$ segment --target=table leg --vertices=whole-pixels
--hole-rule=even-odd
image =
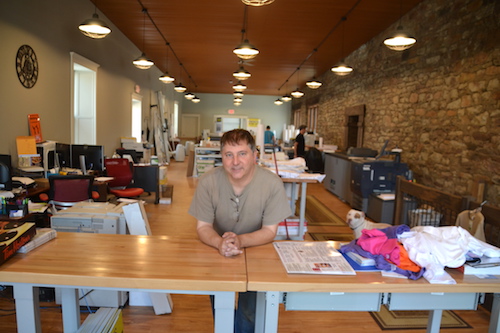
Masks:
[[[306,203],[307,187],[307,183],[302,183],[301,186],[300,210],[299,219],[299,230],[298,235],[300,240],[304,240],[305,226],[305,217]]]
[[[257,292],[256,306],[255,327],[255,332],[260,333],[264,332],[265,309],[266,303],[265,304],[266,297],[266,293],[264,292]]]
[[[274,333],[278,332],[278,317],[279,313],[280,293],[273,291],[265,292],[265,299],[261,296],[257,298],[257,302],[258,308],[257,312],[260,316],[258,323],[258,325],[256,320],[256,328],[255,332],[264,333]],[[261,307],[264,303],[264,309],[259,309],[259,304]],[[263,318],[261,311],[264,311]],[[262,320],[263,322],[264,327],[262,327]]]
[[[214,292],[214,307],[215,311],[214,330],[215,333],[232,333],[234,330],[235,303],[235,292]]]
[[[39,304],[39,288],[28,284],[13,284],[16,311],[17,329],[17,333],[42,333],[41,327]]]
[[[438,333],[440,330],[440,326],[442,315],[443,310],[430,310],[429,313],[429,317],[427,327],[427,333]]]
[[[495,293],[494,295],[493,293],[493,302],[490,317],[490,321],[488,333],[500,333],[500,328],[499,324],[500,318],[500,294]]]
[[[80,326],[79,300],[78,289],[70,288],[60,288],[61,292],[62,315],[63,321],[63,332],[76,332]]]

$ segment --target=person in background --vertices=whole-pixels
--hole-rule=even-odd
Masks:
[[[296,136],[294,144],[294,158],[300,157],[304,157],[305,155],[305,140],[304,135],[306,131],[306,125],[302,125],[300,126],[299,127],[299,134]]]
[[[279,223],[292,214],[282,181],[277,175],[266,169],[260,167],[256,164],[257,152],[254,138],[248,131],[241,129],[236,129],[224,133],[221,139],[222,166],[213,169],[200,177],[190,208],[188,213],[197,219],[197,231],[199,239],[204,243],[216,249],[222,256],[230,257],[242,254],[244,248],[266,244],[274,240]],[[256,304],[256,292],[246,292],[238,294],[238,306],[235,316],[235,333],[254,332]]]
[[[274,145],[276,142],[274,134],[271,130],[270,126],[268,125],[264,134],[264,144],[267,145]]]

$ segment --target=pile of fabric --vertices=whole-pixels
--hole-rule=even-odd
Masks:
[[[440,227],[424,226],[415,227],[411,229],[406,225],[400,225],[382,229],[362,230],[361,237],[341,247],[340,251],[344,253],[354,252],[364,257],[375,259],[376,267],[382,270],[395,272],[406,276],[410,279],[417,279],[423,277],[431,283],[456,284],[455,280],[445,271],[445,267],[457,268],[463,265],[468,257],[479,257],[484,255],[490,257],[500,257],[500,249],[475,238],[467,231],[461,227],[453,226]]]

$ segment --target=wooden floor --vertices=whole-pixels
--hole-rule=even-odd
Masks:
[[[210,305],[208,296],[188,295],[172,295],[174,307],[173,313],[165,315],[155,315],[151,307],[132,307],[127,305],[123,310],[125,333],[203,332],[213,332],[213,324]],[[174,186],[172,204],[166,204],[154,205],[150,197],[145,198],[147,203],[146,208],[151,229],[154,235],[174,235],[181,238],[190,238],[197,237],[195,231],[195,219],[188,215],[187,211],[196,186],[196,178],[186,177],[187,158],[185,162],[177,162],[173,160],[168,168],[168,183]],[[285,311],[281,304],[279,320],[279,333],[363,332],[365,333],[382,332],[368,312],[321,312],[299,311]],[[454,311],[474,328],[468,329],[447,329],[443,332],[478,333],[488,331],[489,313],[482,308],[477,311]],[[7,290],[3,293],[5,297],[0,297],[0,333],[16,333],[16,317],[14,305]],[[339,216],[344,218],[350,207],[325,190],[322,184],[309,184],[308,189],[308,194],[313,194]],[[41,310],[42,326],[43,332],[57,333],[62,332],[61,311],[58,305],[54,303],[44,303]],[[317,227],[309,227],[310,232],[337,232],[341,233],[350,232],[350,228],[346,226],[337,228]],[[426,332],[423,330],[392,330],[391,333],[411,332],[416,333]],[[82,312],[82,319],[88,314]]]

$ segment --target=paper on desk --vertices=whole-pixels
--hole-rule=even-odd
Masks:
[[[106,182],[110,181],[114,179],[114,177],[98,177],[94,178],[95,181],[102,182]]]
[[[335,249],[333,242],[315,242],[293,241],[288,241],[284,242],[274,242],[273,244],[288,274],[289,273],[318,274],[343,275],[356,275],[355,271],[339,251]]]

